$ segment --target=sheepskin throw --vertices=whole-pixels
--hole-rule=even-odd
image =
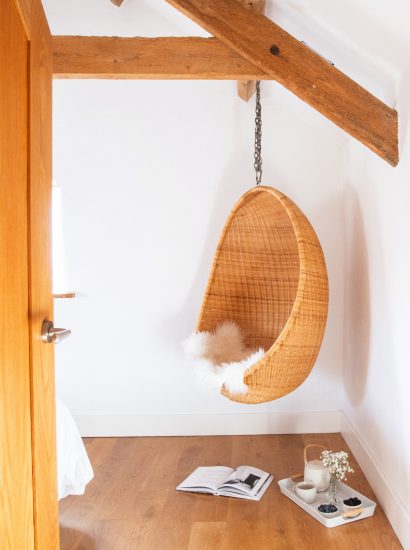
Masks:
[[[253,350],[246,347],[244,343],[244,337],[238,325],[231,321],[227,321],[217,327],[214,332],[202,332],[194,333],[182,343],[187,357],[192,363],[201,382],[206,385],[220,390],[224,386],[230,393],[246,394],[248,389],[244,381],[244,376],[247,370],[261,359],[265,353],[264,349]]]

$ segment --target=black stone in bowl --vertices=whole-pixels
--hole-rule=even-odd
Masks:
[[[355,497],[353,497],[343,500],[343,502],[344,506],[348,509],[352,509],[360,507],[362,504],[361,500],[359,498]]]

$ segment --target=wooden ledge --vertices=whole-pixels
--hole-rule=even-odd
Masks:
[[[71,299],[76,297],[76,293],[74,292],[71,292],[67,293],[53,293],[53,298],[58,299]]]

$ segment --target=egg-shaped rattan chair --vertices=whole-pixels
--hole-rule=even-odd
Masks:
[[[321,246],[314,230],[304,214],[290,199],[274,188],[263,186],[253,188],[242,196],[233,209],[226,223],[217,248],[197,325],[197,332],[207,331],[212,332],[224,321],[234,321],[242,329],[247,347],[256,349],[262,347],[266,352],[262,359],[253,365],[244,375],[244,382],[248,388],[247,394],[230,394],[224,386],[221,393],[233,401],[252,404],[270,401],[289,393],[302,384],[311,371],[319,352],[325,329],[328,307],[328,283],[326,267]]]

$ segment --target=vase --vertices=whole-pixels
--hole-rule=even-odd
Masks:
[[[329,503],[337,505],[341,502],[341,498],[337,496],[337,493],[339,481],[334,475],[331,475],[330,480],[330,484],[328,492],[326,494],[327,500],[328,498]]]

